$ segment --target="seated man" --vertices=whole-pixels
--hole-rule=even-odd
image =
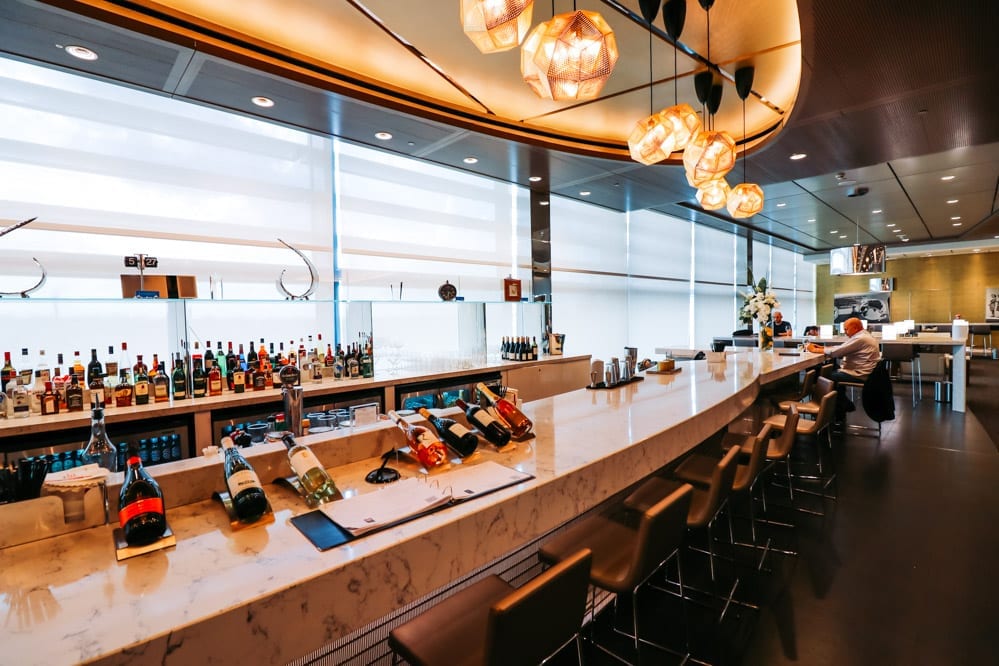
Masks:
[[[774,311],[774,320],[773,333],[774,337],[789,337],[793,335],[792,327],[790,323],[783,320],[782,312],[778,311]]]
[[[846,397],[840,382],[864,382],[877,365],[880,357],[879,344],[871,334],[863,328],[860,318],[852,317],[843,322],[843,329],[849,338],[847,342],[828,350],[822,345],[809,343],[805,349],[814,353],[824,353],[827,358],[840,359],[838,369],[832,373],[831,378],[837,385],[838,395],[836,415],[838,420],[843,420],[847,411],[853,411],[854,407]]]

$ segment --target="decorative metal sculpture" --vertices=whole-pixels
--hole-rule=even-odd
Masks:
[[[287,269],[282,269],[276,284],[278,288],[285,296],[286,300],[308,300],[314,291],[318,281],[318,272],[315,266],[305,254],[278,237],[278,241],[301,257],[308,269],[310,274],[310,284],[307,290],[299,296],[288,290],[283,283],[283,278]]]
[[[36,258],[32,258],[41,271],[41,276],[38,282],[34,285],[24,290],[11,292],[0,292],[0,299],[4,296],[19,296],[22,298],[28,298],[28,295],[40,288],[44,285],[47,279],[47,272],[43,265]],[[0,229],[0,237],[1,237],[11,232],[36,220],[37,216],[14,224],[4,228]]]

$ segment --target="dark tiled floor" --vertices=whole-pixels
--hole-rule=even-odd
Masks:
[[[795,531],[771,527],[768,533],[780,547],[799,551],[799,557],[772,556],[766,561],[774,572],[754,575],[747,549],[740,549],[739,565],[724,565],[721,578],[729,580],[737,573],[741,580],[737,596],[759,603],[761,610],[736,609],[720,624],[696,604],[685,604],[693,629],[692,656],[709,663],[765,665],[796,664],[816,665],[891,664],[895,665],[999,664],[999,581],[994,570],[999,563],[999,455],[996,444],[973,412],[958,414],[933,401],[932,390],[913,408],[907,384],[896,384],[896,420],[885,423],[881,440],[851,435],[834,436],[839,500],[825,503],[825,518],[773,508],[774,517],[797,524]],[[652,591],[640,595],[643,636],[683,649],[682,608],[676,598]],[[999,409],[999,362],[979,362],[972,369],[970,391],[976,394],[975,409]],[[636,655],[630,642],[609,634],[612,615],[608,610],[595,623],[596,634],[633,663]],[[684,556],[686,580],[708,587],[704,556],[691,552]],[[643,647],[641,664],[678,664],[681,660],[652,647]],[[617,663],[588,644],[587,664]],[[745,520],[736,522],[738,540],[748,540]],[[811,496],[805,506],[822,509],[823,500]],[[776,488],[768,492],[773,500],[787,498]],[[621,614],[621,626],[629,626],[627,613]],[[560,654],[558,664],[576,662]]]

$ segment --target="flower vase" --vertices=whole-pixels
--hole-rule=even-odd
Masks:
[[[759,331],[759,349],[762,351],[772,351],[774,346],[773,331],[773,327],[772,322],[761,323]]]

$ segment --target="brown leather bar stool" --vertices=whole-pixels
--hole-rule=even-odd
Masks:
[[[835,391],[835,382],[825,377],[817,377],[813,382],[807,400],[803,398],[796,401],[783,401],[778,404],[778,407],[781,412],[788,412],[790,405],[794,404],[801,415],[810,415],[813,419],[818,413],[821,402],[821,398],[827,394]]]
[[[637,605],[637,593],[647,580],[677,553],[684,536],[687,516],[693,493],[691,485],[683,484],[661,498],[643,511],[636,513],[617,504],[606,512],[586,518],[541,546],[539,554],[543,562],[557,563],[563,561],[572,553],[584,548],[592,551],[592,564],[590,570],[590,584],[617,595],[629,594],[631,598],[631,610],[634,634],[628,634],[614,627],[615,631],[633,639],[637,656],[640,642],[671,652],[675,651],[639,637]],[[597,647],[618,659],[624,660],[606,648],[595,643]]]
[[[569,554],[558,563],[519,588],[515,588],[497,576],[490,576],[460,591],[390,632],[388,642],[393,651],[393,664],[397,664],[399,655],[415,666],[501,666],[542,663],[575,639],[580,665],[582,660],[579,632],[586,607],[586,601],[592,556],[588,550],[582,549]]]
[[[799,391],[792,393],[776,394],[770,398],[780,411],[784,411],[783,404],[791,402],[803,402],[810,399],[818,374],[818,369],[810,369],[805,372]]]
[[[799,436],[815,442],[818,475],[791,475],[789,470],[789,476],[795,476],[800,479],[812,480],[821,482],[823,491],[827,490],[835,481],[836,477],[835,470],[826,476],[823,467],[823,461],[822,446],[819,440],[820,435],[825,434],[828,446],[831,451],[832,445],[831,430],[838,393],[834,391],[823,396],[819,403],[819,410],[813,420],[798,419],[794,431]],[[789,415],[779,414],[767,418],[764,422],[769,424],[774,428],[783,432],[791,429],[787,419]],[[825,492],[817,493],[800,487],[792,489],[803,493],[817,495],[829,499],[835,499],[835,495],[829,495]],[[798,510],[817,515],[824,515],[824,513],[799,508]],[[833,457],[830,456],[830,465]]]

